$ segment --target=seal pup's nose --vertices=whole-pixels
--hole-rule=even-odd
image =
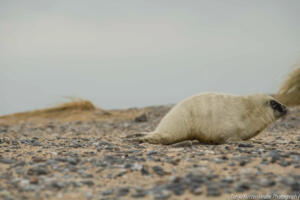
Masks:
[[[286,106],[282,105],[281,104],[282,110],[282,115],[286,115],[288,112],[288,108]]]

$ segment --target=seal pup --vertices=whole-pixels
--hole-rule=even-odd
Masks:
[[[258,134],[274,121],[287,113],[287,108],[282,104],[270,96],[262,94],[253,94],[245,96],[218,93],[214,93],[203,93],[187,98],[173,107],[163,118],[155,130],[138,139],[141,142],[146,142],[154,144],[171,144],[187,140],[193,140],[195,139],[202,143],[213,144],[220,144],[230,142],[250,139]]]

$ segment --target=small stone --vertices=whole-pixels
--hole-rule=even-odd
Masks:
[[[213,185],[211,184],[207,186],[206,196],[220,196],[221,194],[219,187],[217,185]]]
[[[165,200],[170,198],[171,197],[171,193],[169,191],[165,190],[161,190],[155,193],[154,194],[154,199],[157,200]]]
[[[260,185],[265,186],[263,187],[268,187],[273,186],[277,183],[275,181],[270,179],[265,178],[260,181]]]
[[[249,148],[254,147],[254,145],[249,143],[239,143],[238,147],[242,147]]]
[[[83,178],[93,178],[94,177],[93,174],[85,173],[84,173],[80,176]],[[72,168],[72,170],[73,170],[73,169]]]
[[[38,157],[34,156],[33,158],[32,156],[32,161],[35,162],[44,162],[47,161],[43,158],[42,157]]]
[[[62,183],[55,180],[54,179],[51,183],[51,187],[55,188],[59,190],[63,188],[65,185]]]
[[[203,192],[203,188],[199,187],[196,188],[191,191],[192,194],[197,195],[201,195]]]
[[[131,165],[131,169],[135,171],[138,171],[142,169],[144,167],[142,165],[138,163],[134,163],[132,167]]]
[[[182,178],[178,176],[171,176],[170,175],[169,180],[174,183],[178,183],[178,182],[182,181]]]
[[[201,186],[202,184],[208,182],[207,177],[200,175],[196,175],[192,173],[188,173],[184,178],[184,182],[188,185],[191,191]]]
[[[112,195],[114,193],[114,189],[109,189],[103,192],[102,193],[103,197],[104,196]]]
[[[27,188],[29,184],[29,181],[27,180],[21,180],[19,184],[21,188]]]
[[[129,188],[125,187],[124,188],[120,188],[118,191],[117,197],[118,195],[119,197],[122,196],[126,196],[129,192],[130,191]]]
[[[134,119],[134,121],[139,123],[140,122],[147,122],[148,120],[147,115],[145,114],[143,114],[139,116]]]
[[[300,183],[296,182],[295,182],[292,184],[291,184],[290,188],[291,186],[291,191],[294,192],[299,192],[300,190]]]
[[[116,174],[114,177],[115,178],[120,177],[124,175],[128,172],[126,169],[120,169]]]
[[[49,171],[47,167],[45,166],[35,166],[37,167],[30,168],[27,172],[28,175],[45,175],[49,173]]]
[[[80,162],[80,159],[77,157],[71,157],[67,158],[67,161],[69,164],[76,165]]]
[[[245,166],[247,163],[247,161],[245,160],[241,160],[239,163],[240,166]]]
[[[269,152],[269,157],[271,157],[271,162],[273,163],[277,161],[278,160],[280,160],[280,156],[278,152],[276,150],[272,150],[274,151]]]
[[[26,162],[24,161],[20,161],[16,162],[13,166],[14,167],[22,166],[22,167],[26,165]]]
[[[300,168],[300,164],[297,164],[293,167],[296,168],[298,168],[296,169]]]
[[[289,186],[293,184],[294,182],[293,178],[288,176],[284,176],[286,177],[282,177],[280,181],[283,185],[289,185]]]
[[[0,158],[0,163],[7,164],[12,164],[16,162],[15,160],[6,158]]]
[[[167,162],[171,164],[176,166],[180,163],[181,159],[179,158],[175,159],[168,159]]]
[[[183,182],[174,182],[168,185],[167,186],[166,188],[171,191],[176,195],[178,196],[184,194],[186,188]]]
[[[279,163],[282,167],[286,167],[292,164],[290,163],[292,162],[290,162],[283,160]]]
[[[127,162],[124,166],[125,169],[130,169],[131,167],[131,170],[133,166],[131,165],[133,164],[128,163]]]
[[[83,184],[89,186],[93,186],[94,184],[95,183],[91,180],[84,180],[80,182]]]
[[[141,174],[144,175],[150,175],[150,173],[148,169],[148,166],[144,165],[143,165],[141,170]]]
[[[222,179],[221,182],[229,184],[234,182],[234,178],[232,177],[226,177]]]
[[[33,142],[32,140],[32,145],[35,146],[42,146],[40,142],[36,140],[34,140]]]
[[[294,155],[292,156],[293,162],[297,164],[298,163],[300,163],[300,155]]]
[[[69,146],[73,148],[78,148],[82,147],[81,143],[77,142],[79,141],[73,140],[71,145]]]
[[[0,126],[0,132],[6,133],[8,130],[8,126]]]
[[[224,193],[231,194],[233,193],[233,189],[228,187],[224,187],[226,188],[223,188]]]
[[[162,176],[166,175],[166,173],[162,167],[158,166],[153,166],[152,168],[155,173],[160,176]]]
[[[33,176],[30,180],[30,184],[38,184],[39,180],[39,178],[35,176],[34,178]]]
[[[147,156],[150,156],[158,154],[158,151],[154,150],[150,151],[148,154],[147,152]]]
[[[214,162],[219,164],[220,163],[224,163],[226,161],[224,160],[219,158],[215,158],[214,161]]]
[[[127,135],[125,138],[129,139],[139,137],[145,136],[145,134],[143,133],[134,133],[136,134]]]
[[[76,188],[80,187],[83,185],[79,182],[73,181],[71,181],[70,180],[69,185],[71,185]]]
[[[235,191],[238,192],[243,192],[250,189],[249,184],[245,182],[243,183],[238,183],[235,188]]]
[[[92,199],[93,197],[93,193],[91,192],[86,192],[85,195],[87,199]]]
[[[113,144],[109,142],[105,141],[100,141],[98,144],[98,146],[112,146]]]
[[[181,147],[179,148],[184,147],[191,147],[192,145],[192,141],[184,141],[182,142],[177,143],[170,145],[175,148]]]
[[[146,196],[147,195],[147,191],[146,191],[143,189],[139,189],[141,188],[137,189],[136,189],[135,193],[132,194],[132,197],[135,198],[141,198]]]

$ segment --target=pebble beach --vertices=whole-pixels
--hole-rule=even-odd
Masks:
[[[13,123],[7,118],[0,118],[0,199],[8,200],[21,199],[89,199],[103,200],[126,199],[182,199],[186,200],[201,199],[251,199],[285,199],[300,198],[300,107],[293,107],[286,116],[272,124],[256,137],[248,141],[218,145],[211,145],[201,144],[197,141],[187,141],[171,145],[155,145],[143,143],[135,143],[130,140],[135,134],[154,130],[161,119],[169,110],[172,106],[154,106],[145,108],[125,110],[121,112],[125,113],[134,110],[134,114],[127,118],[110,116],[103,118],[99,117],[99,111],[90,111],[94,117],[85,119],[59,120],[45,118],[41,120],[21,120]]]

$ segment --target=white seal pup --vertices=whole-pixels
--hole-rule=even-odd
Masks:
[[[255,94],[244,96],[233,95],[229,94],[211,93],[203,93],[188,98],[179,103],[170,110],[164,117],[154,131],[139,139],[139,141],[157,144],[171,144],[187,140],[198,140],[202,143],[215,144],[219,144],[223,143],[250,139],[258,134],[272,122],[279,118],[287,113],[287,108],[270,96],[262,94]]]

